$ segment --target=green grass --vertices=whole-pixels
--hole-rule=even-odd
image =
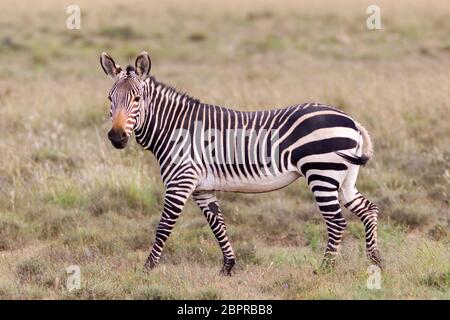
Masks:
[[[450,12],[446,1],[381,1],[383,31],[367,31],[364,2],[348,1],[337,7],[316,1],[238,2],[196,2],[188,5],[178,0],[166,3],[154,2],[149,10],[117,0],[112,1],[105,7],[81,0],[82,30],[65,30],[65,5],[51,0],[42,1],[39,6],[21,6],[9,0],[2,2],[0,52],[5,63],[0,70],[0,152],[0,299],[391,299],[449,299],[449,239],[450,149],[448,118],[450,102],[449,47]],[[238,261],[233,278],[219,277],[222,255],[209,227],[195,203],[189,201],[166,246],[160,265],[149,274],[141,271],[150,250],[161,211],[164,192],[155,158],[132,141],[125,151],[116,151],[105,138],[110,126],[107,94],[112,84],[100,68],[98,58],[101,51],[108,51],[122,67],[133,62],[139,51],[148,50],[152,59],[152,74],[159,79],[184,90],[206,102],[232,106],[244,110],[266,109],[310,101],[332,104],[344,110],[368,128],[375,144],[375,158],[359,172],[358,189],[381,207],[379,230],[380,245],[385,261],[381,290],[369,290],[366,285],[368,261],[365,256],[364,229],[359,220],[346,212],[348,226],[334,273],[314,276],[313,271],[320,265],[326,241],[326,227],[303,180],[281,190],[262,195],[218,193],[219,200]],[[69,292],[65,286],[68,265],[81,266],[81,289]]]

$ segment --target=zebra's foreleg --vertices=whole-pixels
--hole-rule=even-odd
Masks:
[[[327,246],[325,252],[324,258],[320,267],[315,273],[325,273],[333,270],[335,265],[335,261],[344,231],[346,227],[346,222],[344,217],[342,214],[338,199],[338,191],[325,187],[313,187],[313,191],[319,210],[324,218],[326,223],[328,236]]]
[[[191,195],[193,187],[179,186],[168,188],[166,191],[164,205],[162,215],[156,233],[156,238],[149,256],[144,266],[144,270],[151,270],[156,266],[160,259],[165,243],[169,237],[176,222],[189,196]]]
[[[345,207],[358,216],[363,223],[365,228],[366,246],[366,250],[368,258],[376,265],[383,270],[383,264],[377,243],[377,224],[379,209],[375,204],[371,202],[354,189],[355,191],[355,198],[347,203],[346,202]]]
[[[232,247],[228,238],[226,227],[223,218],[220,207],[219,207],[216,196],[214,194],[201,192],[194,192],[193,197],[199,207],[202,211],[208,222],[221,248],[223,255],[224,259],[223,266],[221,270],[221,274],[230,276],[233,268],[235,264],[235,256]]]

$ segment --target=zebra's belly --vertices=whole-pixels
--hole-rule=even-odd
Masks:
[[[197,189],[200,190],[208,190],[237,192],[252,193],[266,192],[276,190],[285,187],[297,179],[301,176],[298,172],[288,172],[277,175],[261,177],[257,179],[235,178],[234,179],[228,178],[229,179],[215,177],[214,175],[208,175],[199,185]]]

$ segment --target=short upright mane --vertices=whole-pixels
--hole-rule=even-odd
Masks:
[[[177,96],[180,96],[180,99],[186,99],[186,101],[191,102],[195,104],[200,104],[200,100],[191,96],[186,92],[180,90],[173,86],[169,85],[166,84],[157,80],[154,76],[150,76],[150,83],[153,83],[155,87],[165,88],[168,92],[173,93]]]
[[[134,66],[130,65],[129,64],[126,68],[126,72],[128,76],[131,72],[136,72],[136,70]]]

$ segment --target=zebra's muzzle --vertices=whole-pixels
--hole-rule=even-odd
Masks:
[[[125,132],[125,131],[121,129],[113,128],[108,133],[108,138],[111,142],[114,147],[118,149],[122,149],[126,146],[128,141],[128,137]]]

